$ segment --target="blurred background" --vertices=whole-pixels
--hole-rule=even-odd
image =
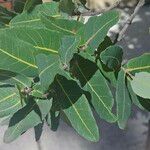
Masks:
[[[3,137],[4,131],[8,127],[4,126],[0,128],[0,150],[10,150],[8,149],[15,150],[71,150],[69,149],[76,150],[150,150],[150,125],[149,121],[150,119],[150,115],[148,112],[139,110],[139,109],[133,107],[132,115],[128,123],[126,130],[120,130],[116,124],[109,124],[100,119],[95,113],[100,130],[101,139],[98,143],[93,143],[89,142],[78,136],[76,132],[71,128],[61,121],[57,132],[51,131],[48,126],[43,126],[41,138],[37,143],[35,140],[34,130],[32,129],[28,131],[24,134],[18,139],[14,142],[10,144],[3,144]],[[124,39],[119,43],[124,49],[124,60],[126,61],[129,59],[147,52],[150,52],[150,5],[145,5],[140,11],[129,28]],[[128,7],[125,6],[120,9],[122,13],[122,22],[127,19],[128,16],[133,12],[133,8]],[[5,1],[7,0],[0,0],[0,4],[8,9],[12,9],[12,0]],[[117,33],[121,25],[117,25],[111,30],[110,34]]]

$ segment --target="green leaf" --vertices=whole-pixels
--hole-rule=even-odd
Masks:
[[[35,77],[33,76],[37,75],[37,66],[35,65],[35,61],[34,54],[36,51],[36,50],[33,46],[29,44],[14,38],[6,35],[4,34],[0,34],[0,68],[1,70],[5,70],[17,73],[26,75],[31,77]]]
[[[112,108],[114,103],[114,99],[110,90],[108,86],[106,81],[102,75],[99,70],[98,70],[92,78],[87,83],[87,87],[86,85],[85,89],[90,92],[92,97],[91,98],[91,102],[93,105],[96,111],[100,117],[101,118],[111,123],[116,122],[117,118],[116,117],[112,112]]]
[[[16,16],[16,14],[14,12],[10,11],[5,8],[1,6],[0,7],[0,27],[5,27],[7,23],[8,24],[12,18]]]
[[[43,91],[47,91],[50,85],[53,81],[55,77],[56,74],[59,73],[59,65],[60,67],[59,59],[58,55],[49,55],[47,56],[43,54],[38,54],[40,55],[37,55],[36,59],[38,68],[40,81]]]
[[[105,13],[101,16],[99,16],[91,17],[85,25],[85,26],[80,29],[78,33],[81,37],[82,40],[81,41],[80,45],[84,47],[85,47],[89,46],[90,50],[90,52],[94,52],[95,49],[98,48],[99,44],[102,43],[107,34],[107,33],[111,27],[115,25],[118,22],[119,18],[119,13],[115,11],[110,11],[106,13]]]
[[[101,60],[109,69],[114,70],[118,70],[121,66],[122,61],[123,57],[123,51],[121,47],[117,46],[112,46],[108,47],[105,51],[102,52],[100,56]]]
[[[105,78],[112,86],[116,87],[117,81],[117,74],[118,76],[117,72],[112,71],[108,70],[108,69],[102,62],[98,62],[97,64],[99,68],[101,73]]]
[[[96,52],[96,53],[99,58],[100,53],[102,52],[109,47],[113,45],[112,41],[111,41],[110,37],[106,36],[104,40],[99,46]]]
[[[80,28],[84,26],[85,25],[80,22],[74,20],[60,19],[59,19],[52,17],[44,16],[44,14],[41,18],[42,23],[47,27],[45,28],[49,28],[47,29],[58,31],[67,35],[75,35]]]
[[[144,72],[139,72],[141,73],[136,73],[135,76],[131,82],[131,85],[133,90],[137,95],[146,99],[150,99],[150,73]]]
[[[17,16],[11,20],[10,25],[11,26],[30,26],[39,27],[43,27],[43,25],[40,19],[41,15],[44,14],[50,16],[56,17],[60,16],[59,11],[59,4],[55,2],[50,2],[52,3],[45,3],[41,5],[37,5],[30,13],[26,12],[26,11]]]
[[[13,3],[13,7],[14,11],[18,13],[22,13],[26,0],[14,0]]]
[[[79,37],[69,36],[64,36],[62,39],[61,48],[60,46],[59,52],[61,59],[61,60],[63,64],[64,65],[69,67],[69,63],[73,56],[73,54],[77,52],[77,48],[79,44],[80,40],[80,39]]]
[[[135,94],[131,86],[131,84],[129,80],[127,80],[127,86],[131,99],[133,104],[134,104],[138,107],[143,110],[144,109],[140,102],[140,98]]]
[[[0,118],[11,115],[17,111],[17,110],[21,108],[21,104],[20,97],[19,93],[17,89],[8,85],[2,84],[1,82],[0,89]]]
[[[52,111],[51,110],[47,116],[46,115],[46,120],[47,124],[51,129],[52,131],[56,131],[58,129],[60,117],[60,112],[58,111],[59,112],[55,111],[57,112]]]
[[[3,30],[4,34],[6,34],[10,36],[16,36],[16,38],[25,42],[32,44],[35,49],[36,47],[36,55],[37,53],[54,54],[58,54],[58,51],[61,45],[61,40],[63,36],[63,34],[61,34],[55,31],[56,32],[46,29],[41,29],[30,27],[17,27],[15,28],[14,28]]]
[[[141,56],[136,58],[131,59],[128,63],[126,69],[127,67],[127,71],[134,73],[143,72],[150,72],[150,53],[146,53]]]
[[[138,97],[141,105],[147,110],[150,112],[150,100],[148,99],[144,99],[140,97]]]
[[[4,141],[5,143],[9,143],[13,141],[20,136],[26,131],[31,128],[34,127],[40,123],[42,123],[42,121],[48,113],[50,109],[51,105],[51,101],[47,100],[38,100],[34,101],[31,99],[29,99],[29,103],[23,108],[19,110],[19,111],[14,114],[10,120],[9,126],[5,133],[4,137]]]
[[[40,83],[35,84],[32,88],[32,90],[30,94],[31,95],[34,97],[44,99],[42,98],[46,98],[44,96],[45,92],[44,94],[45,91],[43,91],[43,88]]]
[[[18,85],[22,88],[29,87],[31,87],[32,80],[29,78],[23,75],[14,73],[12,72],[1,70],[0,71],[0,82],[9,84],[14,85]]]
[[[38,142],[41,138],[43,130],[44,124],[44,120],[43,122],[34,127],[35,141]]]
[[[102,74],[105,78],[112,86],[116,87],[117,77],[117,71],[115,72],[109,69],[108,68],[105,64],[104,65],[100,59],[97,64]],[[113,45],[112,41],[111,41],[110,37],[106,36],[104,40],[99,46],[96,52],[97,59],[98,58],[99,58],[101,53],[109,47]]]
[[[60,3],[60,10],[64,13],[71,15],[73,14],[75,7],[75,6],[72,0],[61,0]]]
[[[26,0],[26,2],[24,6],[24,11],[29,11],[34,8],[35,5],[43,3],[42,2],[42,0]]]
[[[113,106],[114,100],[106,81],[104,77],[103,77],[96,64],[78,55],[75,55],[72,61],[72,72],[75,77],[79,80],[81,85],[86,91],[90,92],[91,96],[90,100],[99,116],[103,119],[109,122],[114,122],[116,121],[116,117],[115,116],[111,111]],[[90,56],[89,57],[90,59]]]
[[[118,120],[118,124],[121,129],[124,129],[126,126],[126,124],[131,112],[131,101],[130,96],[128,90],[126,86],[126,72],[125,74],[124,70],[121,70],[119,73],[117,82],[116,95],[117,112]]]
[[[1,126],[6,126],[7,125],[8,127],[11,116],[6,116],[8,117],[1,118],[0,125]]]
[[[45,118],[50,111],[52,104],[52,99],[44,99],[46,100],[37,99],[36,102],[39,108],[40,112],[40,118],[41,116],[42,120],[45,119]]]
[[[73,128],[82,136],[88,140],[93,141],[95,142],[99,140],[99,134],[97,125],[92,113],[91,109],[86,98],[82,93],[82,91],[75,81],[66,79],[65,77],[58,75],[57,75],[55,79],[55,83],[52,88],[55,92],[55,100],[56,98],[60,105],[60,108],[68,118]]]

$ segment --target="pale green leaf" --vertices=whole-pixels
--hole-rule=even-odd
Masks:
[[[131,86],[131,83],[128,78],[127,82],[127,86],[131,99],[133,104],[134,104],[138,107],[143,110],[144,109],[140,102],[141,97],[140,99],[134,92]]]
[[[131,59],[128,63],[127,66],[127,71],[134,73],[143,72],[150,72],[150,53],[147,53],[143,54],[143,55],[136,58]]]
[[[139,72],[141,73],[136,73],[135,76],[131,82],[131,85],[133,90],[137,95],[146,99],[150,99],[150,73],[144,72]]]

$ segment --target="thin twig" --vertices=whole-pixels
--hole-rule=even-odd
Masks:
[[[125,68],[123,67],[120,68],[125,72],[125,75],[126,73],[128,77],[129,76],[131,80],[135,77]]]
[[[120,4],[120,2],[124,1],[122,0],[116,0],[118,1],[111,6],[105,9],[103,9],[99,11],[95,12],[91,10],[90,11],[81,13],[81,16],[95,16],[100,15],[100,14],[111,10],[116,7]]]
[[[117,35],[114,43],[120,42],[124,37],[127,30],[131,24],[132,24],[133,20],[139,11],[141,7],[145,4],[145,0],[139,0],[138,4],[137,5],[134,10],[133,14],[129,17],[125,23],[123,28],[121,30]]]

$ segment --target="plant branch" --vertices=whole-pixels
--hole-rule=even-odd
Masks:
[[[124,37],[127,30],[131,24],[132,24],[133,20],[139,11],[141,7],[145,4],[145,0],[139,0],[138,4],[137,5],[134,10],[133,14],[128,18],[120,32],[117,34],[116,38],[114,43],[120,42]]]
[[[21,93],[25,95],[29,95],[32,91],[34,89],[27,87],[25,87],[22,91],[21,89]]]
[[[121,68],[130,78],[131,79],[135,78],[134,77],[126,68],[122,67]]]
[[[108,11],[111,10],[116,7],[120,4],[120,2],[124,1],[122,0],[116,0],[118,1],[111,6],[105,9],[103,9],[99,11],[95,12],[91,10],[87,12],[80,13],[81,16],[95,16],[100,15],[100,14]]]
[[[30,95],[31,93],[34,89],[30,87],[25,87],[22,91],[21,89],[21,93],[24,95]],[[47,99],[49,96],[51,92],[52,91],[48,91],[48,92],[43,94],[42,97],[42,99]]]

